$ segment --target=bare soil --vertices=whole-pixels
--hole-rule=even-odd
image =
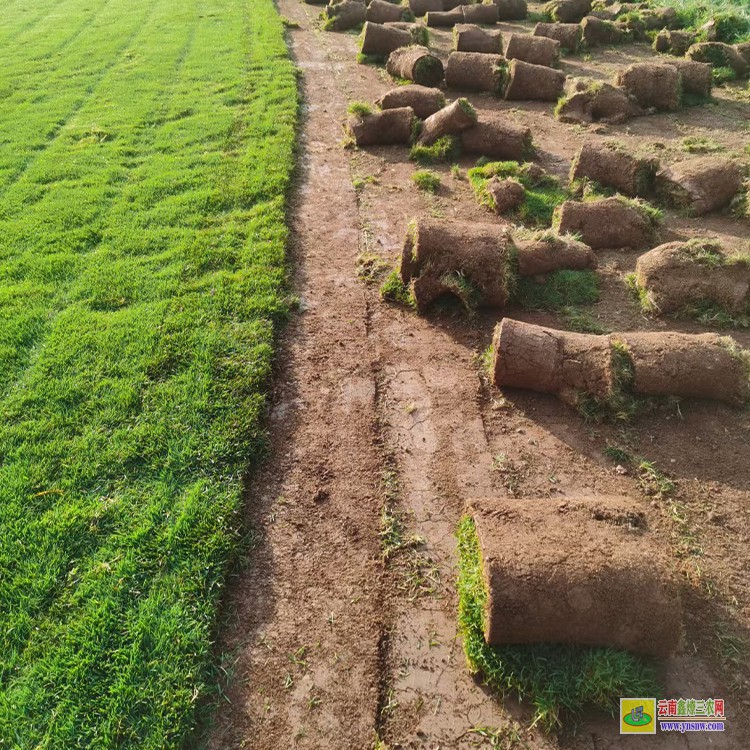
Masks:
[[[482,375],[477,356],[488,346],[498,315],[446,307],[424,316],[380,301],[377,285],[357,277],[360,270],[397,265],[409,220],[421,217],[502,222],[477,203],[464,174],[472,159],[460,160],[461,175],[437,165],[443,183],[436,196],[419,192],[410,179],[414,169],[404,146],[345,151],[341,126],[349,100],[372,101],[394,86],[382,68],[356,64],[356,36],[319,31],[316,7],[280,0],[280,12],[301,25],[290,33],[292,51],[303,73],[305,115],[299,184],[293,203],[293,284],[302,308],[283,335],[270,420],[272,456],[247,487],[247,521],[258,537],[245,567],[233,579],[227,604],[228,623],[220,638],[229,677],[208,746],[215,749],[372,748],[380,737],[390,748],[563,747],[590,750],[651,747],[653,742],[620,736],[611,716],[592,716],[565,736],[546,736],[528,726],[529,707],[498,701],[468,674],[456,630],[455,527],[468,499],[494,497],[626,496],[648,515],[650,525],[683,569],[684,637],[680,652],[664,665],[667,697],[724,697],[730,722],[724,736],[660,736],[660,748],[747,748],[750,735],[750,676],[746,648],[750,635],[750,414],[720,404],[689,400],[645,414],[626,426],[586,424],[570,407],[548,394],[493,389]],[[639,118],[618,126],[568,126],[553,119],[551,102],[510,103],[482,94],[468,94],[481,119],[496,112],[533,132],[541,166],[563,178],[583,140],[615,140],[628,151],[670,161],[689,157],[681,143],[686,136],[705,136],[726,153],[743,157],[750,107],[737,88],[717,90],[715,104]],[[645,318],[625,287],[623,276],[634,269],[637,253],[600,251],[601,299],[592,312],[610,330],[706,332],[698,324]],[[748,241],[750,224],[719,213],[693,220],[670,212],[660,242],[705,235],[736,249]],[[646,45],[631,45],[562,59],[565,72],[610,81],[615,71],[653,56]],[[616,467],[602,452],[611,443],[652,462],[676,482],[676,492],[660,499],[632,465]],[[381,543],[381,511],[387,502],[403,520],[405,537],[419,536],[384,561]],[[555,315],[511,309],[505,315],[550,327],[566,327]],[[450,46],[450,30],[432,30],[434,45],[445,62]],[[503,33],[529,33],[532,23],[501,23]],[[506,746],[474,732],[492,726]],[[748,332],[735,332],[738,342],[750,347]]]

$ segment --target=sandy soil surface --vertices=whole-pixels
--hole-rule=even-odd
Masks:
[[[497,312],[468,316],[453,307],[423,317],[380,301],[377,285],[358,278],[360,257],[374,255],[395,267],[409,220],[424,216],[499,221],[477,204],[464,173],[474,162],[461,159],[463,180],[441,165],[442,186],[436,196],[418,192],[409,178],[416,169],[405,148],[344,150],[342,126],[349,100],[373,100],[394,85],[382,69],[356,64],[356,36],[319,31],[316,7],[280,0],[280,12],[301,26],[290,32],[291,49],[303,74],[305,112],[299,185],[293,201],[295,290],[302,308],[282,337],[271,419],[272,456],[247,489],[248,526],[257,531],[256,544],[230,587],[228,626],[222,636],[229,679],[209,744],[215,749],[372,748],[380,738],[389,748],[564,747],[597,750],[613,748],[746,748],[750,739],[750,675],[745,648],[750,637],[750,416],[719,404],[690,401],[642,416],[628,426],[592,425],[553,397],[518,391],[501,393],[486,382],[476,359],[489,343]],[[468,499],[493,496],[556,497],[599,494],[624,495],[648,511],[650,522],[684,570],[684,646],[663,668],[668,696],[725,697],[730,719],[727,734],[621,739],[614,718],[595,716],[559,738],[528,728],[529,707],[498,701],[469,675],[456,631],[455,526]],[[543,168],[564,178],[583,139],[614,140],[667,161],[686,156],[680,141],[687,136],[705,136],[740,156],[749,139],[750,103],[732,91],[718,90],[715,104],[632,120],[624,125],[580,127],[557,123],[549,103],[509,103],[482,95],[468,95],[480,114],[496,109],[532,129]],[[692,323],[643,317],[622,282],[638,255],[600,252],[602,294],[593,314],[611,330],[706,330]],[[669,214],[662,238],[712,236],[738,248],[750,238],[750,223],[719,214],[692,220]],[[602,452],[612,442],[654,463],[677,483],[670,499],[655,499],[643,491],[632,469],[618,469]],[[565,72],[608,80],[618,68],[653,54],[644,44],[563,60]],[[405,534],[422,539],[384,560],[381,550],[381,516],[384,505],[405,523]],[[563,328],[556,316],[510,309],[507,316]],[[450,48],[450,31],[436,31],[431,38],[444,59]],[[530,30],[531,24],[500,24],[503,32]],[[750,347],[750,333],[734,332],[737,341]]]

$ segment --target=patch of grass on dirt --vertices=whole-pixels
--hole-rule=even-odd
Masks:
[[[515,162],[484,162],[480,160],[477,166],[468,171],[469,180],[480,203],[494,209],[491,196],[487,190],[487,182],[494,177],[517,180],[526,190],[526,198],[519,208],[511,214],[521,222],[533,226],[549,227],[552,223],[553,214],[557,206],[570,198],[570,194],[555,177],[546,174],[540,174],[535,164],[519,164]]]
[[[638,283],[636,273],[632,272],[627,274],[624,278],[625,284],[634,299],[638,304],[642,312],[649,314],[658,312],[647,290],[641,287]]]
[[[386,279],[380,288],[380,294],[382,299],[409,307],[415,309],[416,305],[411,289],[403,283],[398,270],[393,270]]]
[[[411,179],[419,190],[431,193],[435,193],[440,189],[441,180],[439,175],[429,170],[418,170],[412,174]]]
[[[645,495],[658,498],[663,498],[673,494],[676,488],[674,481],[661,471],[654,462],[633,455],[625,449],[619,446],[610,444],[604,448],[604,454],[615,463],[627,468],[631,468],[636,474],[640,488]]]
[[[282,22],[271,0],[55,0],[39,28],[27,29],[28,12],[3,17],[3,30],[17,38],[1,74],[11,94],[0,111],[3,148],[0,157],[0,559],[0,745],[10,748],[131,748],[161,750],[182,747],[214,682],[212,668],[217,608],[229,566],[242,544],[242,476],[265,453],[264,413],[276,331],[287,315],[285,199],[293,168],[298,101],[296,73],[287,53]]]
[[[359,101],[353,101],[348,104],[347,111],[350,114],[359,117],[365,117],[373,113],[373,108],[371,104]]]
[[[577,271],[571,270],[557,270],[547,275],[544,281],[540,283],[530,278],[522,278],[518,280],[515,290],[514,301],[529,310],[539,310],[558,311],[568,308],[594,304],[599,298],[599,280],[597,275],[594,271],[586,270]]]
[[[357,274],[358,278],[368,284],[373,284],[378,282],[388,271],[390,267],[387,261],[377,254],[370,252],[362,252],[357,259]]]
[[[411,147],[409,159],[421,164],[429,164],[437,162],[442,162],[453,161],[460,156],[460,142],[455,136],[444,136],[435,141],[432,145],[428,145],[417,144]]]
[[[565,306],[558,311],[560,315],[570,329],[576,332],[583,333],[589,333],[599,335],[610,333],[610,329],[586,311],[574,306]]]
[[[573,722],[591,707],[614,715],[620,697],[628,695],[656,695],[660,690],[653,665],[646,660],[626,652],[604,648],[592,648],[547,644],[520,646],[491,647],[484,640],[485,609],[488,595],[482,571],[481,553],[474,521],[467,515],[460,522],[457,531],[459,562],[458,592],[459,596],[459,627],[469,668],[474,673],[479,673],[487,686],[501,695],[514,694],[534,707],[533,722],[549,732],[562,728],[565,722]]]
[[[702,136],[690,136],[682,139],[680,144],[681,148],[688,153],[706,154],[720,152],[726,149],[724,146],[713,139]]]
[[[720,86],[737,80],[738,77],[736,72],[733,68],[726,66],[720,66],[716,67],[713,67],[712,71],[713,85]]]

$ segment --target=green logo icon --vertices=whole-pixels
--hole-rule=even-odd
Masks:
[[[654,718],[644,711],[644,705],[633,707],[622,719],[627,725],[635,727],[644,727],[649,725]]]

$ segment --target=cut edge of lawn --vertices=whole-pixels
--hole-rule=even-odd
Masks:
[[[620,697],[660,694],[655,665],[650,661],[630,653],[608,648],[594,648],[549,644],[489,646],[484,639],[485,609],[488,598],[478,537],[473,519],[467,514],[460,521],[456,531],[458,546],[459,569],[457,586],[459,599],[458,624],[469,671],[501,698],[511,695],[532,707],[531,726],[538,725],[546,732],[558,731],[580,722],[584,711],[590,709],[614,715]]]

